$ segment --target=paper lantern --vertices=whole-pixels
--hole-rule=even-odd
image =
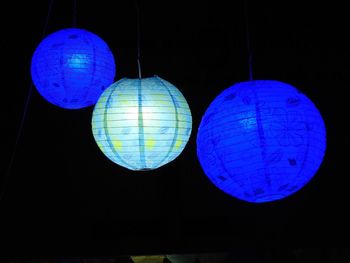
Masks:
[[[125,78],[113,84],[107,89],[103,93],[96,104],[93,112],[92,123],[92,129],[94,138],[102,152],[112,161],[122,166],[132,170],[147,170],[157,168],[175,159],[183,150],[189,138],[192,127],[192,119],[189,107],[185,99],[179,90],[172,84],[156,76],[155,77],[136,79],[129,79]]]
[[[205,173],[214,184],[223,191],[239,199],[251,202],[265,202],[280,199],[290,195],[303,187],[316,173],[322,161],[326,146],[326,135],[325,126],[319,111],[309,99],[292,86],[278,81],[259,80],[240,83],[234,85],[223,92],[212,102],[202,119],[198,132],[197,141],[197,154],[202,167]]]
[[[96,35],[88,31],[81,29],[72,28],[65,29],[52,33],[43,40],[36,49],[32,58],[31,69],[32,80],[39,93],[49,102],[57,106],[68,109],[77,109],[89,106],[94,105],[105,88],[107,88],[113,82],[116,69],[113,55],[105,42]]]

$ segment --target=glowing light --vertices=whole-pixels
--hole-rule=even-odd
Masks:
[[[314,175],[322,162],[326,147],[326,133],[323,120],[318,110],[308,98],[290,85],[277,81],[259,80],[236,84],[222,92],[211,104],[205,113],[200,124],[197,137],[197,154],[202,167],[209,179],[219,188],[230,195],[249,202],[265,202],[280,199],[290,195],[302,188]]]
[[[89,106],[94,105],[104,89],[113,82],[115,74],[115,65],[113,55],[105,42],[95,34],[85,30],[84,29],[65,29],[52,33],[43,40],[36,49],[32,58],[31,71],[32,79],[36,88],[42,96],[51,103],[60,107],[68,109],[77,109]]]
[[[95,140],[102,151],[110,160],[122,166],[132,170],[147,170],[157,168],[175,159],[183,150],[190,136],[192,127],[192,119],[190,110],[185,99],[179,90],[172,84],[156,76],[155,77],[139,79],[123,79],[113,84],[103,93],[95,106],[92,119],[92,129]]]

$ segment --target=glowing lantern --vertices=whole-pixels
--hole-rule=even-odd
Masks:
[[[265,202],[280,199],[290,195],[303,187],[316,173],[323,159],[326,146],[326,133],[324,123],[318,110],[309,99],[292,86],[276,81],[261,80],[239,83],[234,85],[221,93],[211,104],[203,117],[198,131],[197,142],[197,155],[204,171],[211,181],[219,188],[230,195],[249,202]]]
[[[105,88],[106,88],[113,82],[115,74],[115,64],[113,55],[105,42],[96,35],[86,30],[72,28],[70,29],[65,29],[52,33],[43,40],[36,49],[32,58],[31,71],[32,79],[36,88],[43,97],[51,103],[60,107],[70,109],[77,109],[89,106],[94,105]]]
[[[107,89],[102,94],[95,106],[92,119],[92,129],[94,138],[102,152],[112,161],[122,166],[132,170],[147,170],[157,168],[175,159],[183,150],[190,136],[192,127],[192,119],[189,107],[185,99],[179,90],[172,84],[156,76],[155,77],[138,79],[129,79],[125,78],[113,84]]]

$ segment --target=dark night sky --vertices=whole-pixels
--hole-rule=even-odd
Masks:
[[[107,159],[95,144],[90,127],[92,107],[71,111],[55,107],[47,102],[34,90],[11,172],[3,199],[0,203],[0,244],[0,255],[61,255],[65,254],[88,255],[109,255],[139,253],[160,253],[227,250],[234,246],[251,244],[268,246],[291,245],[342,245],[349,233],[349,216],[345,215],[349,204],[347,181],[350,173],[343,163],[349,154],[344,150],[349,144],[349,140],[345,140],[348,84],[350,48],[347,36],[349,23],[343,6],[322,4],[308,6],[294,2],[273,4],[248,1],[248,17],[253,53],[254,79],[275,79],[294,85],[307,95],[318,107],[326,122],[328,146],[324,161],[319,171],[310,183],[295,195],[278,202],[256,205],[243,202],[226,195],[209,182],[197,161],[195,140],[200,119],[209,104],[220,92],[234,83],[247,80],[248,70],[243,5],[241,1],[201,1],[197,3],[174,1],[140,2],[141,18],[141,58],[143,77],[157,75],[169,81],[179,88],[186,98],[192,111],[193,131],[188,144],[183,153],[174,161],[156,170],[147,172],[133,172],[118,166]],[[5,176],[31,81],[29,70],[32,53],[40,41],[49,1],[2,1],[0,5],[1,21],[2,79],[6,79],[2,86],[2,129],[5,133],[2,146],[1,176]],[[78,1],[78,26],[94,32],[106,41],[114,53],[117,65],[117,78],[137,78],[136,49],[136,10],[133,1]],[[72,25],[73,17],[72,0],[54,1],[47,34]]]

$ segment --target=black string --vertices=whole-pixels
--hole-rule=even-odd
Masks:
[[[19,125],[13,149],[7,169],[6,173],[3,179],[2,192],[1,190],[0,197],[0,201],[2,200],[4,196],[6,191],[6,187],[8,184],[8,179],[11,173],[12,169],[15,159],[18,148],[19,143],[22,136],[23,129],[24,125],[27,115],[34,87],[32,81],[30,83],[28,92],[26,100],[24,106],[21,119]],[[48,25],[49,17],[50,17],[53,4],[54,0],[51,0],[49,4],[48,10],[43,29],[41,39],[45,37]]]
[[[137,0],[135,2],[137,14],[137,55],[138,73],[139,79],[141,79],[141,64],[140,59],[141,55],[140,48],[140,10],[139,5]]]
[[[247,1],[249,0],[244,0],[243,6],[244,12],[245,25],[246,41],[248,56],[249,77],[249,80],[252,81],[253,79],[253,73],[252,66],[253,54],[251,44],[251,37],[249,23],[248,10],[248,6]]]

